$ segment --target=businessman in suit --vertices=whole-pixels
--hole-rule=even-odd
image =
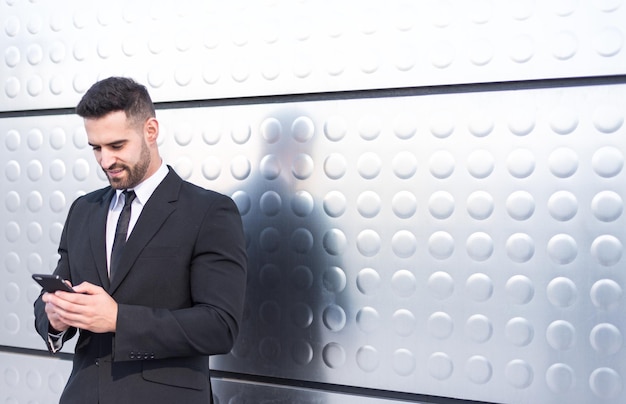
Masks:
[[[53,353],[78,332],[72,372],[60,399],[61,403],[99,404],[144,403],[212,403],[208,355],[229,353],[239,330],[243,310],[247,265],[244,237],[240,215],[233,201],[224,195],[201,188],[183,180],[161,160],[157,145],[159,126],[151,99],[145,87],[127,78],[113,77],[95,83],[84,95],[76,109],[79,116],[83,117],[88,139],[98,163],[107,176],[110,186],[79,197],[70,208],[62,234],[58,251],[61,256],[54,272],[71,283],[76,293],[60,292],[42,293],[35,303],[35,327]]]

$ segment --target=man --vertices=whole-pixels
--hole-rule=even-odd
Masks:
[[[43,293],[35,303],[35,327],[54,353],[79,330],[71,374],[61,397],[60,403],[134,403],[212,403],[207,355],[229,353],[238,333],[243,309],[247,262],[241,219],[236,206],[230,198],[183,181],[173,170],[162,162],[157,145],[159,126],[151,99],[145,87],[127,78],[112,77],[96,83],[85,94],[77,107],[77,114],[83,118],[88,139],[98,163],[108,178],[110,186],[90,193],[77,199],[70,208],[58,249],[60,259],[54,272],[73,284],[76,293],[63,292]]]

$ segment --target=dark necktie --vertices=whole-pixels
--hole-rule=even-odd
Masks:
[[[111,254],[110,265],[110,277],[112,280],[123,252],[127,237],[131,213],[131,205],[136,196],[134,191],[125,190],[123,192],[125,199],[123,208],[118,220]]]

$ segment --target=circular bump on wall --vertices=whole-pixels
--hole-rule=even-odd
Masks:
[[[578,247],[576,241],[572,236],[565,234],[557,234],[550,239],[547,246],[548,255],[555,264],[566,265],[574,261],[578,253]]]
[[[449,258],[453,254],[455,247],[454,240],[452,236],[448,233],[444,231],[439,231],[432,234],[429,238],[428,243],[428,247],[430,255],[434,258],[439,260],[443,260]]]
[[[535,127],[536,123],[536,114],[532,112],[532,108],[514,108],[509,114],[507,119],[508,123],[508,128],[511,133],[517,136],[526,136],[530,134]]]
[[[519,389],[523,389],[527,388],[532,384],[534,376],[533,370],[529,363],[521,359],[517,359],[512,361],[508,363],[505,369],[505,376],[510,385],[514,387]]]
[[[341,331],[345,327],[347,318],[344,309],[338,305],[332,304],[325,308],[322,315],[322,319],[325,326],[328,330],[335,332]]]
[[[494,245],[493,240],[487,233],[481,232],[475,232],[468,237],[466,244],[466,248],[468,255],[471,259],[475,261],[480,262],[484,261],[490,258],[493,253],[494,249]]]
[[[572,193],[568,191],[558,191],[553,194],[550,197],[547,204],[548,210],[551,216],[558,221],[568,221],[575,217],[578,211],[578,202],[576,196]]]
[[[332,342],[324,346],[322,350],[322,358],[325,364],[330,368],[335,369],[340,367],[344,365],[346,360],[346,353],[344,348],[339,343]]]
[[[623,246],[619,239],[612,235],[602,235],[593,240],[591,247],[591,255],[603,266],[612,266],[618,263],[621,259],[623,251]]]
[[[313,312],[311,308],[308,304],[302,303],[295,303],[290,310],[290,316],[292,324],[297,327],[303,329],[308,328],[313,322],[314,317]]]
[[[372,346],[367,345],[359,348],[356,353],[356,362],[360,369],[366,372],[373,372],[379,367],[380,363],[380,354],[378,350]]]
[[[572,176],[577,171],[579,164],[579,157],[576,152],[569,148],[562,147],[554,150],[550,155],[548,159],[548,165],[551,173],[558,178],[567,178]]]
[[[617,132],[622,126],[624,122],[624,113],[621,108],[613,105],[602,105],[595,109],[592,116],[592,121],[596,129],[600,132],[608,134]]]
[[[313,283],[313,274],[310,268],[306,266],[302,265],[298,265],[291,271],[290,276],[290,282],[296,290],[300,291],[304,291],[310,289]]]
[[[268,154],[261,159],[259,167],[261,173],[265,179],[269,180],[273,180],[279,177],[282,170],[279,157],[273,154]]]
[[[417,282],[415,276],[410,271],[406,270],[397,270],[393,275],[391,279],[391,285],[393,290],[396,295],[402,298],[406,298],[413,295],[417,288]]]
[[[38,191],[32,191],[28,196],[26,201],[26,205],[28,208],[30,212],[36,212],[40,211],[43,205],[43,198],[40,192]]]
[[[346,211],[347,201],[345,197],[341,192],[337,191],[331,191],[324,197],[323,202],[323,208],[325,213],[329,216],[335,218],[341,216]]]
[[[589,338],[590,343],[593,349],[600,354],[608,356],[615,354],[621,350],[623,343],[623,338],[621,332],[615,325],[608,323],[597,324],[591,331]]]
[[[427,324],[427,328],[430,335],[434,338],[441,340],[447,339],[451,336],[454,329],[454,323],[451,316],[444,312],[437,312],[428,317]]]
[[[576,55],[579,49],[579,41],[574,32],[564,31],[556,33],[550,38],[549,43],[550,41],[549,47],[551,50],[553,56],[557,59],[563,61],[571,59],[572,57]]]
[[[322,279],[322,283],[325,289],[329,292],[334,293],[338,293],[342,292],[345,288],[347,284],[347,280],[345,272],[340,268],[336,266],[332,266],[323,273]]]
[[[357,236],[357,248],[362,255],[366,257],[371,257],[377,254],[380,250],[382,242],[380,235],[376,231],[369,229],[367,229],[360,232]]]
[[[452,374],[454,370],[454,364],[450,356],[443,352],[434,352],[428,359],[427,367],[430,376],[438,380],[445,380],[449,378]]]
[[[305,217],[311,214],[314,208],[314,200],[312,195],[308,191],[300,190],[296,191],[292,198],[291,203],[291,207],[292,211],[296,216],[301,217]]]
[[[377,154],[372,152],[362,154],[357,161],[357,170],[360,176],[365,179],[370,180],[376,178],[380,174],[382,167],[382,160]]]
[[[614,369],[606,367],[594,369],[589,378],[589,385],[593,393],[597,396],[604,399],[610,399],[616,397],[623,389],[622,379],[618,373]]]
[[[34,160],[29,162],[26,172],[27,172],[27,177],[32,181],[36,181],[40,180],[43,175],[43,167],[40,161],[36,160]]]
[[[312,361],[314,353],[313,348],[310,343],[304,340],[298,340],[293,343],[291,350],[291,357],[296,364],[303,366],[308,365]]]
[[[593,214],[597,219],[603,222],[611,222],[617,220],[622,215],[624,207],[623,201],[620,195],[613,191],[602,191],[596,194],[592,200],[591,207]]]
[[[547,297],[553,306],[560,308],[570,307],[576,302],[578,295],[578,290],[575,283],[571,279],[564,277],[557,277],[549,282],[546,291]]]
[[[380,196],[376,193],[372,191],[366,191],[357,196],[357,211],[365,218],[372,218],[376,216],[380,211],[381,207],[381,200]]]
[[[451,176],[454,171],[456,163],[454,157],[450,152],[444,150],[440,150],[432,153],[431,157],[429,161],[429,170],[431,174],[434,177],[438,179],[445,179]]]
[[[601,279],[593,284],[590,290],[590,296],[592,302],[596,308],[604,310],[613,310],[618,308],[623,295],[622,287],[615,281],[610,279]]]
[[[525,318],[520,317],[516,317],[509,320],[505,327],[505,335],[508,341],[514,345],[520,347],[526,346],[530,344],[534,337],[534,329],[531,323]]]
[[[524,149],[516,149],[509,154],[506,161],[507,169],[511,176],[521,179],[529,177],[534,172],[536,165],[535,156],[530,150]]]
[[[292,251],[299,254],[309,254],[313,248],[314,242],[314,238],[311,232],[307,229],[303,228],[299,228],[294,231],[291,235],[289,240],[289,244]]]
[[[624,41],[624,35],[617,27],[606,27],[594,34],[592,41],[592,46],[599,55],[605,57],[612,57],[617,55],[623,49]]]
[[[506,199],[506,209],[509,216],[516,220],[526,220],[530,219],[535,211],[535,201],[533,197],[529,192],[523,191],[515,191]]]
[[[370,116],[365,116],[360,119],[358,123],[358,132],[361,138],[367,141],[371,141],[379,137],[381,130],[381,119],[377,116],[374,115]],[[344,134],[347,133],[347,126],[345,123],[341,125]]]
[[[515,275],[506,282],[505,287],[507,298],[512,303],[520,305],[528,304],[533,298],[535,293],[535,289],[531,280],[527,277],[523,275]]]
[[[596,174],[604,178],[609,178],[614,177],[620,173],[624,165],[624,157],[620,150],[611,146],[607,146],[599,149],[593,154],[592,161],[592,166]]]
[[[291,134],[294,140],[301,143],[304,143],[308,141],[314,136],[315,130],[315,126],[312,120],[308,117],[298,117],[298,118],[293,121],[291,128]]]
[[[249,160],[244,156],[240,155],[235,157],[231,160],[230,170],[231,174],[235,179],[239,180],[243,180],[249,177],[251,170],[251,164]]]
[[[470,381],[476,384],[484,384],[488,382],[491,378],[493,372],[491,363],[484,356],[476,355],[469,358],[466,363],[465,370],[467,376]]]
[[[546,372],[546,382],[551,391],[558,394],[563,394],[571,390],[571,389],[575,383],[575,373],[571,367],[562,363],[556,363],[549,367]]]
[[[493,332],[493,327],[492,323],[489,318],[483,315],[477,314],[469,317],[465,325],[465,333],[469,339],[477,343],[484,343],[491,339]]]
[[[394,234],[392,238],[391,243],[392,250],[397,257],[402,258],[407,258],[412,256],[415,252],[417,248],[417,241],[415,235],[411,232],[407,230],[400,230]]]
[[[407,349],[401,348],[394,351],[392,361],[392,366],[396,374],[403,376],[407,376],[413,373],[415,369],[416,365],[416,360],[412,352]]]
[[[565,107],[557,107],[551,114],[549,118],[549,122],[550,126],[554,133],[561,135],[567,135],[573,132],[577,127],[579,122],[576,113],[570,109]]]
[[[358,272],[356,283],[358,289],[362,294],[367,295],[372,295],[377,292],[381,282],[381,278],[378,272],[372,268],[365,268]]]
[[[446,219],[450,217],[454,211],[455,207],[455,201],[453,195],[446,191],[438,191],[433,193],[429,199],[428,204],[429,211],[432,216],[437,219]]]
[[[296,179],[300,180],[304,180],[308,178],[313,174],[314,168],[314,162],[312,158],[308,154],[300,153],[294,157],[291,169],[293,174]]]
[[[448,272],[439,271],[432,274],[429,278],[427,284],[429,290],[437,300],[444,300],[450,297],[454,293],[455,285],[454,279],[452,277]]]
[[[356,316],[356,324],[363,332],[367,333],[371,333],[377,330],[380,326],[381,319],[379,314],[377,310],[371,307],[364,307],[359,310]]]
[[[534,241],[530,236],[524,233],[517,233],[512,235],[507,239],[505,248],[506,248],[507,255],[512,261],[520,263],[528,262],[534,255],[535,250]]]
[[[323,165],[324,171],[327,177],[334,180],[338,179],[342,177],[346,174],[348,164],[344,156],[338,153],[333,153],[326,157]]]
[[[417,160],[414,154],[410,152],[406,151],[402,151],[395,156],[392,161],[392,165],[393,171],[396,176],[401,179],[408,179],[412,177],[417,170]]]
[[[347,247],[348,243],[345,233],[338,229],[329,229],[324,235],[322,241],[323,247],[325,251],[329,254],[333,256],[338,256],[342,255],[345,251]],[[368,247],[372,247],[372,245],[367,244],[367,241],[364,242]]]
[[[275,228],[271,227],[267,227],[260,232],[259,237],[259,243],[262,250],[268,253],[272,253],[276,252],[279,248],[281,244],[280,235],[279,231]]]
[[[469,195],[467,202],[467,210],[470,216],[474,219],[478,220],[482,220],[486,219],[490,217],[494,209],[494,201],[492,195],[484,191],[476,191]]]
[[[481,273],[477,273],[471,275],[467,280],[465,285],[466,291],[469,297],[473,300],[477,302],[483,302],[488,300],[492,297],[494,288],[494,284],[491,278],[485,274]]]
[[[244,191],[236,191],[232,194],[232,198],[235,203],[236,204],[241,215],[244,216],[249,212],[252,206],[252,202],[250,197],[248,193]]]
[[[208,180],[212,181],[218,179],[221,173],[222,165],[221,161],[218,157],[214,156],[209,156],[202,162],[201,166],[201,170],[204,177]]]
[[[573,325],[569,322],[562,320],[556,320],[547,326],[546,335],[546,339],[549,346],[558,351],[566,351],[574,347],[576,340],[576,331]]]
[[[324,125],[324,134],[327,139],[334,142],[340,141],[344,138],[348,131],[348,127],[346,122],[344,118],[339,116],[330,116]]]
[[[392,316],[392,321],[393,327],[395,334],[399,336],[404,337],[410,336],[414,332],[416,324],[416,319],[414,315],[410,310],[404,309],[399,309],[394,312]]]
[[[471,153],[468,157],[467,162],[467,169],[470,174],[475,178],[479,179],[483,179],[489,176],[493,172],[495,164],[495,160],[492,154],[485,150],[476,150]]]

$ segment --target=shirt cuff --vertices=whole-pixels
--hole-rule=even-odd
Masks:
[[[58,334],[48,333],[48,342],[52,353],[56,353],[57,352],[62,348],[63,344],[63,337],[65,333],[65,331],[59,333]]]

